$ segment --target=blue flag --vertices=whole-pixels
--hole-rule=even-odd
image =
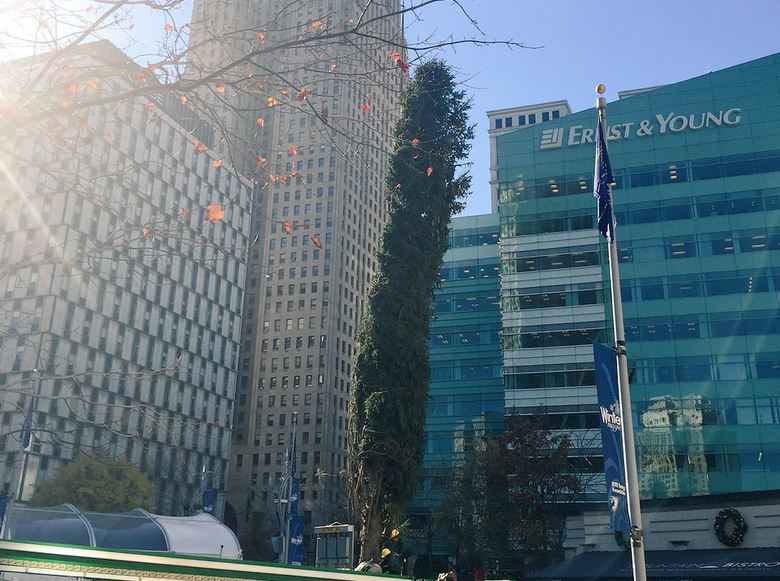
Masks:
[[[614,231],[612,202],[609,187],[614,181],[608,154],[603,118],[599,117],[596,133],[596,150],[594,176],[594,195],[598,200],[598,229],[611,245],[614,240]]]
[[[291,441],[289,450],[290,474],[291,478],[295,477],[297,470],[297,446],[296,415],[293,418],[293,430],[290,436]]]
[[[598,343],[594,343],[594,358],[598,405],[600,410],[600,419],[604,465],[611,528],[616,531],[630,531],[630,524],[627,501],[625,468],[622,437],[623,429],[617,377],[617,359],[615,351]]]

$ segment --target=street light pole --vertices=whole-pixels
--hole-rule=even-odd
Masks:
[[[631,526],[630,540],[634,581],[646,581],[646,570],[638,475],[634,437],[633,420],[623,316],[618,256],[617,252],[615,212],[611,212],[612,240],[608,241],[610,281],[615,341],[615,350],[617,358],[618,381],[622,427],[623,449],[629,518]],[[597,100],[598,123],[602,125],[601,130],[606,133],[606,99],[601,96],[607,88],[600,84],[596,89],[600,96]],[[607,184],[609,189],[609,198],[614,206],[611,184]],[[604,146],[606,149],[607,137],[604,132]]]
[[[22,465],[16,497],[16,501],[23,502],[24,488],[28,466],[29,456],[32,446],[33,439],[32,432],[32,416],[35,406],[35,397],[38,391],[39,375],[39,371],[37,367],[32,370],[32,378],[31,382],[33,387],[27,407],[24,411],[24,419],[21,437],[23,459],[22,460]]]

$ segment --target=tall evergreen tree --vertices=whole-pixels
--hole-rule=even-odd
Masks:
[[[378,554],[382,528],[391,516],[399,513],[410,499],[417,485],[424,446],[424,427],[429,384],[429,371],[427,343],[433,292],[446,248],[451,217],[461,209],[471,181],[470,176],[460,170],[461,162],[469,152],[474,127],[468,125],[469,99],[457,87],[452,70],[442,61],[434,60],[417,67],[404,96],[402,114],[395,132],[395,143],[388,170],[389,218],[382,235],[377,272],[368,295],[367,306],[358,331],[354,370],[354,390],[351,404],[350,445],[352,468],[351,490],[353,505],[361,522],[361,559],[372,558]]]

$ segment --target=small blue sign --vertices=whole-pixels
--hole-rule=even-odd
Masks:
[[[291,516],[290,525],[289,561],[289,563],[293,565],[301,565],[304,556],[303,543],[304,531],[305,527],[304,516]]]
[[[216,491],[212,489],[205,489],[202,495],[202,508],[203,512],[213,514],[216,497]]]
[[[613,349],[594,343],[595,374],[600,417],[601,434],[610,518],[610,525],[613,530],[629,532],[630,524],[628,510],[622,435],[623,427],[620,404],[617,374],[617,356]]]

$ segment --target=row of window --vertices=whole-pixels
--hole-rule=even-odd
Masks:
[[[461,280],[467,280],[479,278],[497,278],[500,270],[498,259],[487,259],[484,261],[462,261],[464,264],[452,263],[444,263],[453,266],[443,266],[440,272],[440,280],[443,282]]]
[[[766,269],[710,272],[702,274],[696,273],[685,275],[624,280],[621,285],[623,302],[631,302],[637,300],[658,300],[670,298],[682,298],[736,294],[747,294],[780,291],[780,268]]]
[[[671,237],[645,239],[637,241],[618,241],[618,257],[621,262],[646,262],[702,256],[713,256],[758,252],[769,250],[780,250],[780,231],[776,228],[764,228],[741,231],[694,234]],[[537,255],[537,251],[511,252],[502,254],[501,269],[503,275],[524,272],[599,265],[601,261],[598,250],[589,250],[590,246],[584,246],[576,251],[565,249],[548,249],[544,255]]]
[[[492,245],[498,244],[499,240],[499,229],[494,226],[484,228],[476,228],[460,229],[450,232],[448,248],[457,248]]]
[[[432,330],[429,340],[429,346],[433,348],[439,347],[460,346],[499,345],[500,330],[483,326],[482,328],[478,328],[460,327],[456,329],[438,329]]]
[[[658,201],[636,204],[622,204],[616,215],[616,220],[619,225],[642,224],[689,219],[763,212],[780,209],[780,191],[776,187],[766,189],[724,193],[706,196],[679,198],[672,201]],[[512,214],[503,218],[501,235],[505,237],[594,229],[595,210],[576,209],[561,212],[538,214],[531,221]]]
[[[775,172],[780,171],[780,149],[762,152],[757,152],[650,165],[625,168],[613,167],[615,181],[612,189],[645,187],[696,181]],[[538,178],[529,183],[516,186],[507,185],[499,190],[499,199],[501,203],[569,195],[577,195],[593,190],[593,177],[590,172],[577,175]]]
[[[531,309],[601,304],[605,303],[605,292],[601,289],[565,290],[552,290],[542,293],[531,292],[527,289],[507,289],[508,295],[501,298],[501,312],[508,312]]]
[[[720,232],[703,234],[689,234],[673,237],[644,239],[640,241],[618,241],[618,254],[620,262],[643,262],[703,256],[713,256],[756,252],[768,250],[780,250],[780,231],[776,228],[763,228],[731,232]]]
[[[517,126],[533,125],[537,123],[537,113],[530,113],[528,114],[522,114],[517,116]],[[496,118],[494,121],[494,125],[495,129],[512,128],[514,124],[514,117],[506,117],[502,118]],[[541,112],[541,122],[548,122],[548,121],[560,118],[560,110],[545,111]]]
[[[285,390],[290,384],[290,376],[283,376],[281,377],[273,376],[268,379],[268,387],[275,390],[278,386]],[[301,378],[304,377],[305,381],[305,387],[313,387],[313,375],[306,375],[304,376],[296,375],[292,377],[292,384],[294,388],[299,388],[301,385]],[[265,389],[266,385],[266,377],[261,377],[258,381],[258,389],[261,390]],[[317,374],[317,385],[320,386],[324,385],[324,374]]]
[[[451,295],[445,295],[445,293],[437,293],[433,307],[436,314],[484,311],[489,311],[498,312],[499,308],[499,295],[497,291],[486,293],[463,293]]]
[[[629,359],[631,385],[655,385],[661,383],[684,383],[694,381],[727,381],[773,379],[780,378],[780,353],[774,352],[745,353],[667,358]],[[505,389],[531,389],[591,386],[595,385],[594,370],[589,368],[568,370],[564,369],[542,369],[525,371],[525,368],[506,368],[504,376]]]
[[[490,364],[482,362],[470,364],[469,360],[460,364],[452,366],[442,366],[437,364],[431,365],[431,381],[450,381],[465,380],[488,379],[498,379],[501,377],[502,363],[496,363]]]
[[[562,249],[549,249],[549,254],[532,256],[525,256],[528,252],[512,252],[503,254],[501,262],[501,274],[512,274],[532,271],[551,270],[567,268],[575,268],[589,266],[598,266],[601,262],[599,249],[590,250],[590,245],[577,250]]]

